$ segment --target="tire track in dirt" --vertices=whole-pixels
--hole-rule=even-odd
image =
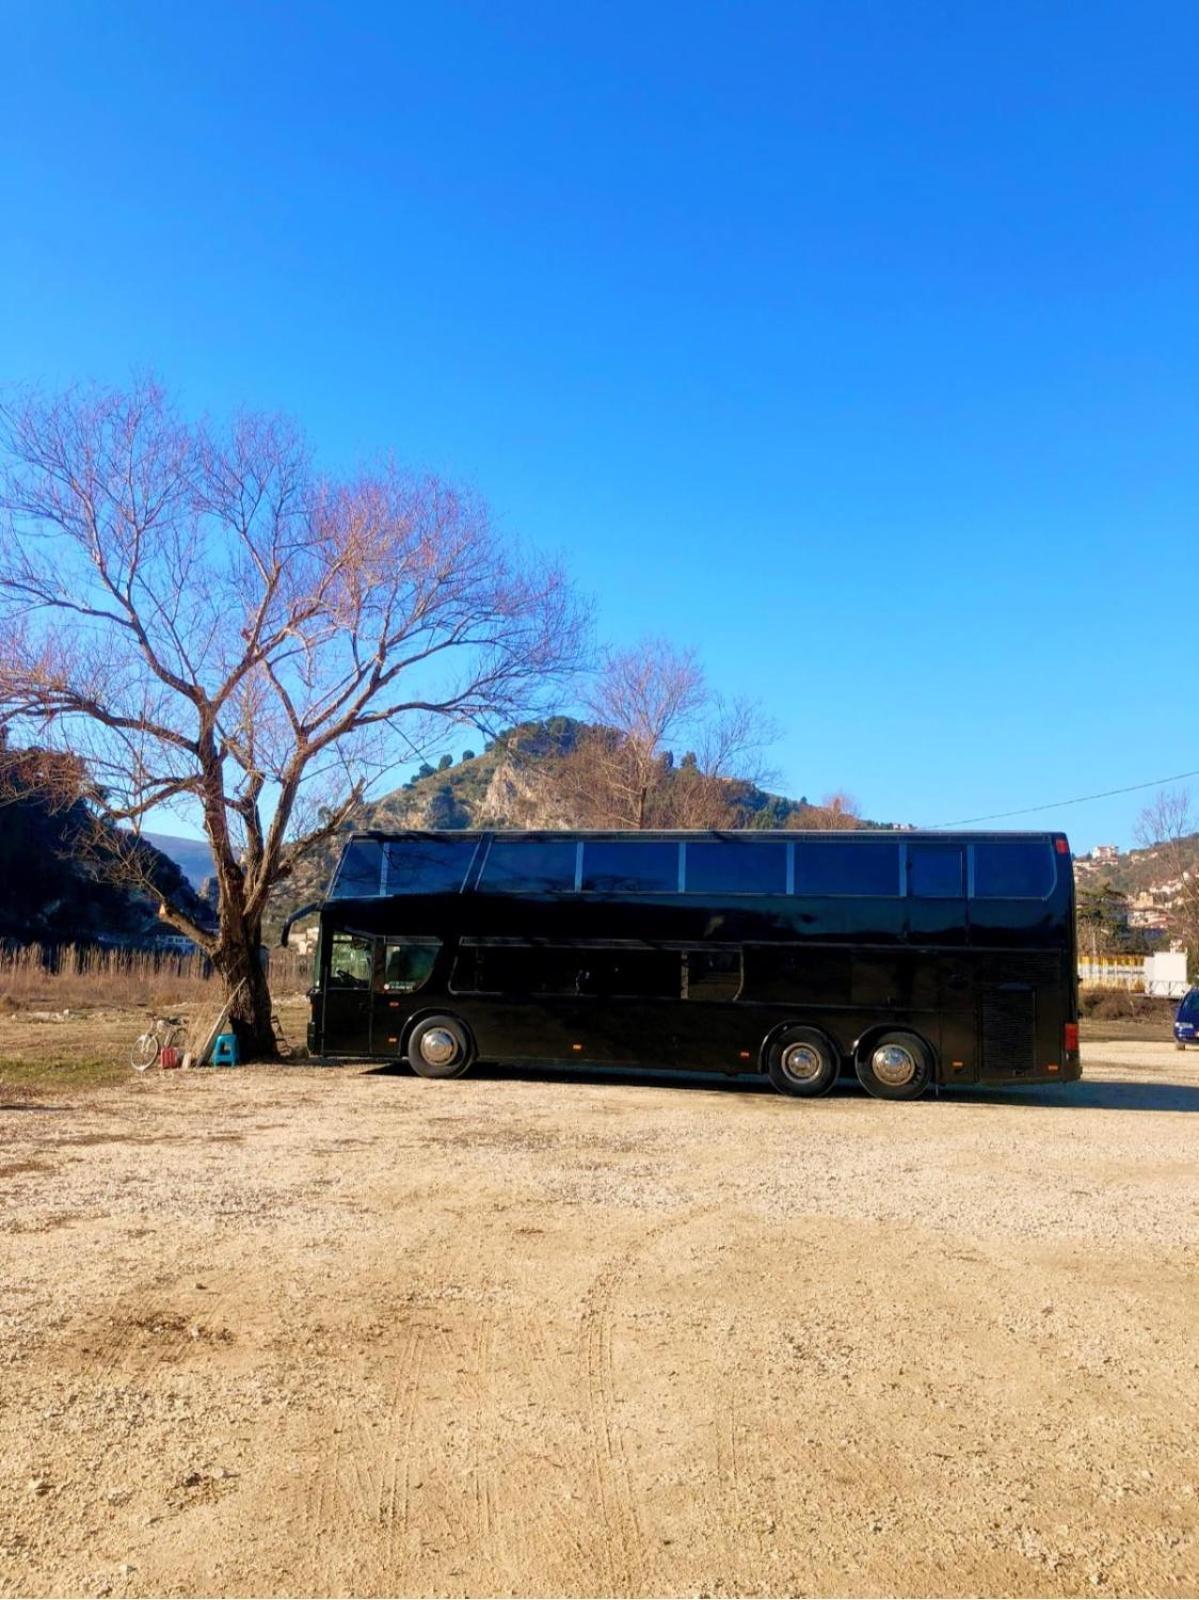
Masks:
[[[409,1330],[394,1380],[386,1453],[381,1472],[378,1514],[384,1525],[386,1556],[389,1572],[395,1569],[397,1541],[402,1540],[407,1546],[410,1530],[414,1474],[414,1443],[421,1397],[421,1380],[427,1351],[428,1331],[421,1321],[414,1321]]]
[[[381,1315],[393,1324],[381,1343],[370,1342],[367,1369],[384,1365],[377,1405],[371,1407],[361,1388],[339,1399],[335,1408],[337,1437],[347,1440],[315,1472],[327,1485],[306,1495],[305,1526],[315,1549],[323,1548],[336,1521],[352,1525],[394,1584],[404,1584],[406,1573],[414,1580],[426,1545],[469,1537],[473,1529],[456,1526],[455,1499],[469,1499],[469,1478],[458,1486],[460,1494],[435,1492],[444,1467],[436,1458],[426,1461],[422,1449],[428,1406],[437,1394],[430,1376],[445,1378],[475,1410],[485,1396],[493,1342],[494,1300],[488,1280],[463,1290],[469,1278],[468,1245],[452,1217],[433,1229],[411,1252],[409,1267],[415,1281],[398,1307],[392,1301]],[[320,1566],[318,1586],[335,1587],[340,1575]],[[435,1262],[429,1288],[422,1286],[422,1268]],[[477,1295],[484,1309],[477,1319],[471,1312]],[[492,1484],[487,1491],[492,1505],[496,1497]],[[471,1518],[465,1503],[460,1515]]]
[[[608,1576],[607,1591],[613,1594],[637,1594],[651,1592],[647,1545],[633,1488],[625,1431],[617,1413],[618,1400],[612,1349],[612,1325],[616,1297],[630,1274],[666,1236],[705,1218],[715,1208],[705,1205],[648,1230],[637,1243],[609,1261],[592,1284],[584,1301],[583,1347],[593,1467],[605,1533],[601,1559]]]
[[[739,1548],[743,1519],[743,1501],[737,1435],[737,1409],[735,1375],[732,1384],[725,1383],[723,1370],[713,1375],[715,1477],[720,1507],[720,1535],[729,1568],[723,1576],[726,1583],[738,1587],[735,1570],[739,1563]]]
[[[726,1558],[725,1583],[740,1593],[760,1587],[762,1569],[769,1553],[766,1535],[775,1525],[775,1514],[764,1493],[760,1437],[745,1419],[743,1387],[745,1337],[734,1318],[723,1333],[713,1374],[716,1489],[720,1511],[720,1535]],[[771,1440],[768,1455],[773,1459],[779,1440],[768,1424],[766,1436]]]
[[[182,1363],[189,1356],[235,1343],[235,1335],[224,1324],[223,1313],[231,1298],[231,1288],[205,1292],[204,1300],[197,1305],[187,1290],[174,1294],[156,1286],[126,1294],[107,1310],[101,1323],[93,1317],[75,1338],[81,1341],[81,1376],[96,1384],[146,1385],[160,1367]]]

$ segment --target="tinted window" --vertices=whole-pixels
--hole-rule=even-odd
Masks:
[[[579,971],[584,954],[577,949],[499,944],[460,947],[449,985],[456,993],[474,992],[507,995],[575,995],[578,991]]]
[[[982,842],[974,844],[973,893],[976,898],[1043,898],[1052,890],[1055,875],[1052,849],[1049,842],[1011,839]]]
[[[574,890],[577,843],[573,840],[525,840],[495,839],[491,846],[482,872],[481,887],[484,891],[513,894],[540,894]]]
[[[1182,1001],[1178,1009],[1177,1019],[1187,1021],[1199,1021],[1199,989],[1189,991]]]
[[[908,848],[908,895],[930,898],[951,898],[964,896],[964,853],[961,846],[910,844]]]
[[[374,840],[354,840],[347,845],[340,864],[332,894],[337,898],[365,897],[379,895],[383,854],[381,842]]]
[[[330,943],[330,960],[328,986],[332,988],[368,988],[371,982],[373,962],[374,940],[339,932],[333,934]]]
[[[650,950],[612,950],[580,949],[579,954],[578,992],[582,995],[637,998],[650,997],[679,999],[682,991],[682,952]]]
[[[678,888],[678,844],[658,841],[611,841],[593,840],[583,843],[582,890],[630,893],[676,892]]]
[[[817,946],[801,947],[778,944],[747,946],[745,952],[745,985],[747,997],[754,1000],[775,1001],[790,1004],[844,1005],[850,1001],[851,952],[847,950],[828,949]]]
[[[385,949],[382,978],[382,986],[385,991],[401,993],[413,992],[421,987],[430,977],[439,947],[431,943],[420,944],[388,940]]]
[[[388,842],[387,848],[386,894],[429,894],[457,892],[462,886],[476,848],[475,840],[408,839]]]
[[[691,1000],[728,1001],[737,999],[742,983],[742,960],[740,951],[720,950],[693,950],[687,953],[685,969],[686,982],[685,997]]]
[[[688,893],[711,894],[783,894],[786,888],[786,846],[781,843],[751,843],[736,841],[687,842],[685,888]]]
[[[899,843],[869,840],[855,843],[847,841],[797,841],[795,848],[795,891],[797,895],[870,896],[896,896],[899,892]]]

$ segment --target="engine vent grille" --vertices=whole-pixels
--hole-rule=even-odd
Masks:
[[[990,988],[983,990],[981,1007],[983,1071],[990,1073],[1020,1073],[1030,1071],[1035,1063],[1036,1019],[1036,998],[1034,989],[1014,986]]]

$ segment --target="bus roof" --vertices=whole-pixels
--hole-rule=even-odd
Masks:
[[[946,842],[981,839],[1032,839],[1050,842],[1066,839],[1065,835],[1055,831],[1029,830],[944,830],[911,828],[793,829],[701,829],[683,830],[661,829],[548,829],[472,828],[447,830],[410,829],[406,830],[359,830],[345,836],[346,841],[362,839],[385,841],[416,838],[452,841],[487,837],[553,839],[620,838],[683,842],[703,839],[759,841],[768,840],[792,841],[803,838],[825,838],[838,841],[888,840]]]

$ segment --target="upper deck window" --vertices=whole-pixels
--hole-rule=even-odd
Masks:
[[[652,840],[588,840],[584,842],[581,886],[584,891],[624,893],[675,893],[679,886],[679,844]]]
[[[492,843],[483,868],[480,884],[482,892],[513,894],[545,894],[571,891],[574,887],[578,846],[574,839],[541,840],[496,838]]]
[[[724,894],[743,894],[764,895],[785,893],[787,872],[786,845],[780,842],[744,842],[732,840],[688,841],[685,848],[685,888],[687,893],[719,895]]]
[[[908,847],[908,872],[907,889],[909,895],[924,898],[961,898],[965,892],[964,851],[960,845],[912,843]]]
[[[1006,898],[1042,899],[1049,895],[1054,887],[1056,872],[1053,850],[1048,840],[1013,839],[980,841],[973,845],[973,876],[972,893],[975,898],[1001,899]]]
[[[472,839],[407,838],[387,842],[384,893],[389,895],[454,893],[461,890],[476,849],[476,841]]]
[[[355,839],[348,843],[343,854],[331,893],[334,898],[356,898],[376,896],[380,893],[383,854],[381,842],[369,839]]]
[[[800,840],[795,843],[794,888],[796,895],[896,897],[900,892],[899,843],[875,840]]]

